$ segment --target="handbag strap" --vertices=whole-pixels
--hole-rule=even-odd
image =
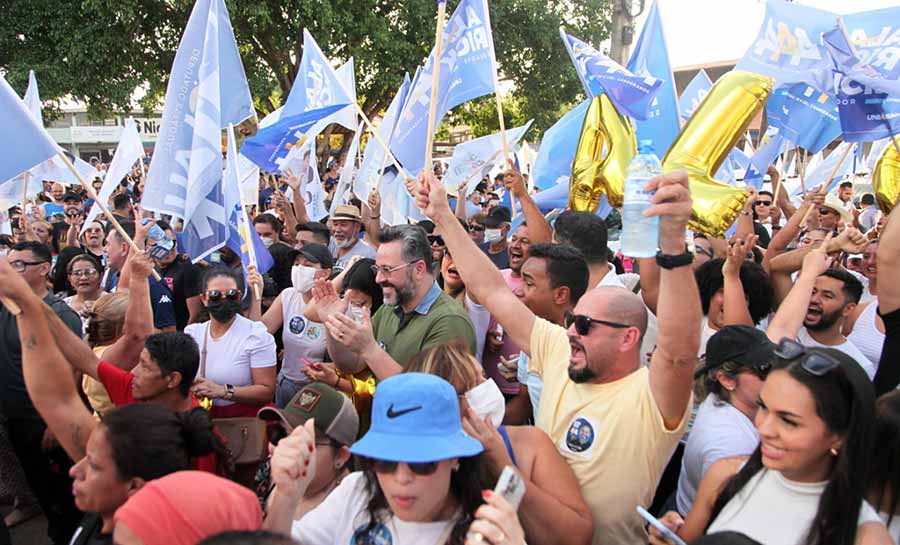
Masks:
[[[207,343],[210,331],[211,323],[212,322],[208,322],[207,328],[205,330],[203,342],[201,350],[200,374],[200,378],[205,378],[206,361],[207,351]]]

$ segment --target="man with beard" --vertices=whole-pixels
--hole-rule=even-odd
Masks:
[[[359,235],[362,225],[362,216],[358,207],[350,204],[338,206],[330,219],[331,235],[331,242],[328,247],[335,259],[334,271],[339,271],[346,268],[351,258],[358,255],[363,258],[376,258],[376,252],[374,248],[361,239]]]
[[[693,256],[685,251],[685,230],[692,208],[686,173],[674,172],[651,179],[646,188],[654,192],[653,205],[645,214],[659,217],[660,296],[658,302],[659,342],[649,367],[640,366],[640,346],[647,322],[647,310],[639,296],[621,287],[605,287],[588,291],[564,317],[568,329],[536,316],[520,299],[506,289],[504,280],[456,223],[443,187],[431,178],[422,178],[416,204],[439,226],[467,288],[489,309],[511,337],[530,356],[529,369],[543,378],[544,383],[536,425],[546,431],[573,469],[595,520],[593,544],[630,545],[648,540],[643,521],[634,510],[634,505],[648,505],[663,471],[686,428],[690,415],[694,366],[698,347],[701,315],[698,291],[690,265]],[[526,294],[537,286],[527,278],[533,258],[525,263]]]
[[[804,346],[833,348],[852,356],[871,378],[875,376],[875,366],[855,345],[842,334],[843,322],[854,310],[859,302],[863,289],[862,284],[847,270],[830,268],[833,258],[827,256],[827,239],[825,244],[809,252],[803,259],[803,265],[793,287],[779,307],[767,330],[767,337],[776,343],[785,337],[795,338]]]
[[[360,360],[381,380],[401,372],[409,360],[425,348],[451,342],[463,342],[473,356],[476,351],[475,331],[466,311],[450,296],[442,292],[433,276],[432,252],[424,230],[420,226],[406,225],[386,228],[380,234],[375,266],[376,282],[383,288],[384,304],[371,318],[364,314],[358,321],[345,315],[346,301],[334,300],[326,303],[320,311],[328,330],[327,350],[336,363],[342,367],[358,368]],[[451,218],[456,229],[465,232],[451,212]]]

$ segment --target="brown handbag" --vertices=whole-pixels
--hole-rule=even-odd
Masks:
[[[235,417],[233,418],[213,418],[212,423],[214,428],[224,440],[229,453],[230,462],[235,465],[254,464],[262,461],[266,458],[267,448],[266,423],[254,417]],[[210,326],[208,325],[205,332],[201,355],[200,377],[205,378],[207,347],[207,342]]]

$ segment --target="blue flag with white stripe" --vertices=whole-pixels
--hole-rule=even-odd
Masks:
[[[650,103],[648,119],[636,121],[636,131],[638,140],[650,140],[657,157],[663,157],[680,131],[679,106],[674,83],[674,79],[668,55],[664,33],[657,3],[654,1],[651,7],[638,41],[627,68],[636,75],[655,77],[661,81],[661,85]]]
[[[778,127],[785,138],[814,153],[819,152],[841,134],[841,126],[835,101],[829,94],[824,93],[805,83],[780,87],[773,92],[766,105],[767,118],[770,126]]]
[[[601,94],[606,94],[621,114],[632,117],[637,120],[646,120],[650,117],[652,101],[663,83],[661,79],[650,76],[641,76],[634,74],[588,44],[568,34],[561,27],[560,34],[586,92],[591,98]]]
[[[462,103],[494,92],[493,43],[487,0],[462,0],[448,21],[444,35],[441,56],[435,116],[435,130],[449,110]],[[406,171],[415,176],[424,168],[424,160],[434,61],[433,49],[420,74],[414,81],[395,129],[390,146],[392,153]]]
[[[682,119],[686,121],[690,118],[703,101],[711,89],[713,85],[705,70],[701,69],[695,76],[684,90],[679,100],[680,114]]]
[[[563,179],[567,181],[571,173],[572,164],[580,136],[583,124],[591,99],[587,99],[564,115],[551,127],[544,132],[532,170],[531,177],[535,186],[543,191],[555,186]]]
[[[318,122],[347,106],[339,104],[290,116],[282,116],[280,120],[264,128],[258,130],[257,134],[244,140],[240,153],[249,159],[263,170],[269,172],[280,173],[283,167],[289,165],[288,156],[293,147],[301,147],[312,138],[310,131]]]
[[[285,103],[281,118],[288,117],[338,104],[351,105],[356,101],[345,81],[340,81],[336,72],[308,30],[304,29],[303,34],[303,53],[300,65],[290,93]],[[347,128],[353,130],[356,123]]]
[[[228,213],[228,237],[225,245],[240,257],[245,280],[247,276],[247,265],[255,264],[260,274],[265,273],[275,264],[271,255],[250,223],[241,198],[240,177],[240,171],[237,151],[234,139],[233,128],[229,126],[226,162],[223,184],[224,188],[224,202],[225,208]]]
[[[778,155],[784,150],[785,143],[785,139],[776,127],[769,127],[763,139],[763,142],[751,159],[744,176],[744,182],[748,185],[760,190],[764,182],[764,177],[769,166],[773,164]]]
[[[169,214],[185,219],[184,238],[186,250],[195,261],[201,259],[225,243],[228,231],[222,184],[221,130],[231,124],[237,124],[255,114],[251,97],[224,0],[198,0],[193,9],[175,58],[167,90],[160,131],[147,177],[142,203],[148,210]]]

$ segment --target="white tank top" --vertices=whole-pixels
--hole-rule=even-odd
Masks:
[[[780,472],[763,468],[728,502],[710,526],[707,533],[730,530],[740,532],[766,545],[802,545],[817,511],[819,499],[827,483],[800,483],[787,480]],[[868,502],[862,501],[857,525],[872,522],[884,525],[877,512]]]
[[[850,334],[847,338],[870,360],[877,370],[885,338],[885,334],[877,330],[877,308],[878,304],[877,300],[868,303],[856,321]]]
[[[305,306],[302,295],[292,287],[283,290],[281,294],[281,299],[283,314],[282,340],[284,345],[283,374],[290,380],[304,384],[310,382],[310,378],[305,374],[305,367],[300,358],[305,358],[312,362],[322,362],[326,348],[325,325],[308,320],[303,314]]]

